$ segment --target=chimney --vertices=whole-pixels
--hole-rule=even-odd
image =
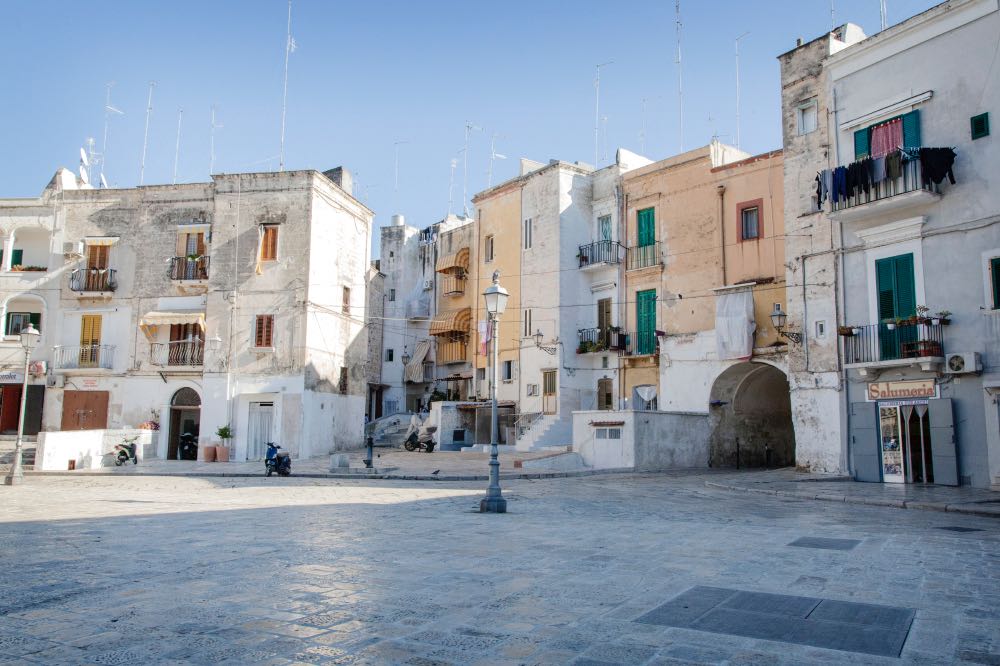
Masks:
[[[344,166],[339,166],[322,173],[345,191],[353,196],[353,179],[350,172]]]

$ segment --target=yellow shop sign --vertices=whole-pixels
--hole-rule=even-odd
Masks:
[[[867,401],[885,400],[930,399],[938,397],[937,386],[934,379],[925,380],[873,382],[867,385]]]

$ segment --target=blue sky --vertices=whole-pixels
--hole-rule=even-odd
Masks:
[[[471,133],[468,171],[469,195],[486,187],[490,137],[499,134],[494,183],[515,175],[518,157],[594,162],[594,65],[613,60],[602,72],[601,115],[606,116],[607,154],[612,159],[617,145],[639,152],[642,99],[647,97],[645,154],[658,160],[679,150],[673,1],[624,2],[513,0],[503,3],[436,1],[337,2],[293,0],[292,31],[297,47],[290,60],[286,169],[348,167],[359,182],[355,194],[376,211],[379,225],[401,211],[415,227],[433,223],[447,213],[450,160],[457,157],[454,212],[462,210],[462,145],[467,120],[485,129]],[[144,183],[171,182],[179,106],[184,108],[177,181],[207,181],[209,169],[210,107],[217,104],[216,172],[255,171],[277,169],[287,2],[283,0],[232,2],[6,2],[0,6],[0,82],[6,95],[0,110],[4,155],[0,162],[0,196],[37,196],[59,165],[75,168],[87,136],[103,142],[105,84],[113,80],[112,103],[126,114],[112,120],[106,170],[112,186],[138,184],[148,81],[156,80]],[[749,31],[741,42],[741,148],[756,153],[780,147],[778,55],[794,46],[796,37],[812,40],[831,27],[830,0],[683,0],[684,148],[706,144],[714,134],[735,143],[735,37]],[[872,35],[880,28],[878,0],[834,0],[837,22],[854,21]],[[895,23],[937,4],[932,0],[888,0],[889,23]],[[399,148],[399,188],[394,192],[393,143],[406,140]]]

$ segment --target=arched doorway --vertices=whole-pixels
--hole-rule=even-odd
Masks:
[[[795,442],[787,377],[782,371],[768,364],[748,362],[732,366],[719,375],[713,385],[710,397],[710,419],[712,426],[710,441],[710,464],[714,467],[779,467],[795,465]]]
[[[185,387],[176,391],[171,399],[167,459],[172,460],[197,460],[197,448],[192,449],[181,446],[181,437],[187,438],[189,434],[197,444],[200,426],[200,397],[194,389]]]

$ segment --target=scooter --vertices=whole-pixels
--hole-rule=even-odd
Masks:
[[[265,462],[266,477],[270,477],[275,472],[282,476],[289,476],[291,471],[291,461],[288,452],[279,452],[280,446],[268,441]]]
[[[437,431],[437,426],[421,426],[419,429],[419,435],[417,430],[411,431],[404,443],[404,448],[408,451],[426,450],[427,453],[432,453],[436,445],[432,434]]]
[[[136,446],[136,438],[123,440],[123,443],[115,445],[115,456],[114,461],[116,466],[122,466],[131,460],[134,465],[137,464]]]

